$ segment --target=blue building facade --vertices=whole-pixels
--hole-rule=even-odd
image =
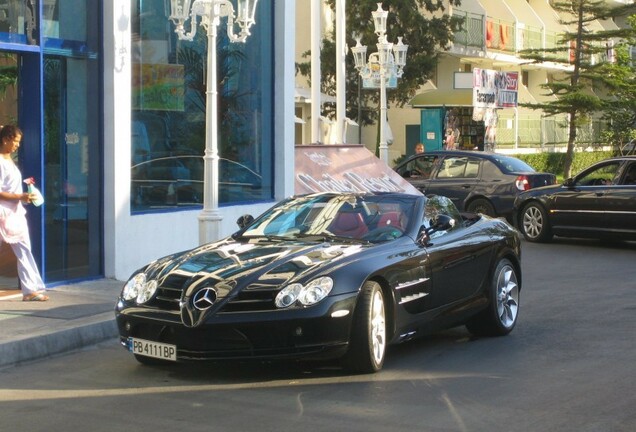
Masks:
[[[203,152],[205,145],[207,37],[202,26],[191,43],[176,38],[167,0],[13,0],[0,4],[0,89],[5,93],[0,105],[0,124],[17,123],[25,133],[17,161],[25,177],[34,177],[46,197],[45,206],[28,208],[34,254],[48,285],[102,277],[126,279],[131,272],[148,261],[198,245],[198,217],[201,211],[203,188]],[[222,235],[234,232],[236,218],[245,213],[256,214],[293,192],[293,58],[284,53],[293,51],[293,1],[259,1],[253,33],[245,44],[230,44],[221,22],[217,47],[219,106],[219,201]]]

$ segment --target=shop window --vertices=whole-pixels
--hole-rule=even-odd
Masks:
[[[19,43],[34,45],[37,44],[37,37],[36,4],[35,0],[0,0],[0,41],[4,42]]]
[[[132,66],[131,207],[133,212],[139,212],[201,206],[203,202],[203,155],[205,151],[207,39],[206,31],[200,25],[193,41],[181,41],[175,36],[173,23],[169,20],[170,2],[163,0],[136,0],[131,2],[132,32]],[[218,87],[219,205],[224,205],[272,199],[273,157],[272,121],[273,115],[273,35],[272,3],[262,1],[257,7],[256,22],[246,43],[229,43],[226,30],[227,19],[221,19],[217,38]]]

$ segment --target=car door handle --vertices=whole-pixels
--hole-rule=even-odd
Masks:
[[[468,189],[471,188],[471,185],[469,184],[466,184],[462,185],[463,190],[464,189]]]

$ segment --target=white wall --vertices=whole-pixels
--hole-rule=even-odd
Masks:
[[[155,259],[176,252],[198,246],[198,217],[200,210],[131,215],[130,206],[131,114],[130,7],[128,0],[115,0],[105,3],[104,10],[104,246],[104,277],[126,280],[134,270]],[[274,137],[275,183],[274,200],[262,204],[221,207],[221,235],[226,236],[237,230],[236,219],[246,213],[257,215],[273,205],[276,201],[293,194],[294,180],[294,32],[295,0],[279,0],[276,4],[276,33],[275,60],[275,92],[276,96]]]

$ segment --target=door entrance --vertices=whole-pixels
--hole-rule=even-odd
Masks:
[[[44,55],[44,154],[47,204],[44,214],[45,246],[44,274],[46,282],[63,281],[101,276],[102,254],[101,170],[99,154],[100,118],[97,77],[99,77],[97,61],[89,59]]]
[[[98,61],[94,58],[0,51],[0,124],[16,124],[24,131],[23,140],[16,161],[24,177],[34,177],[45,198],[45,204],[41,207],[27,206],[32,249],[44,280],[47,284],[102,276],[102,205],[100,152],[101,132],[98,71]],[[0,248],[0,288],[18,288],[14,257],[11,251]]]
[[[14,123],[18,117],[17,90],[18,62],[18,55],[0,51],[0,125]],[[4,243],[0,247],[0,297],[7,294],[12,294],[14,290],[19,288],[16,259],[11,248],[8,244]],[[3,290],[12,290],[4,294]]]

